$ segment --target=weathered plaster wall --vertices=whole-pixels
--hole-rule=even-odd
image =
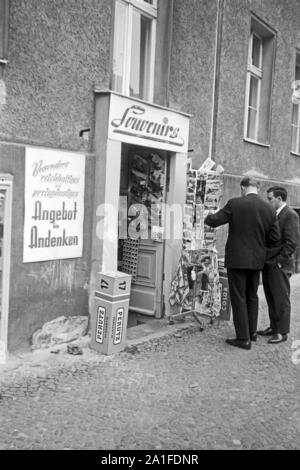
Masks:
[[[193,166],[197,167],[208,157],[211,121],[215,46],[217,11],[217,0],[174,0],[173,38],[170,73],[170,98],[169,103],[170,107],[189,113],[193,115],[190,125],[190,134],[189,147],[193,149]]]
[[[93,187],[91,183],[93,179],[95,162],[93,157],[86,157],[85,194],[85,207],[83,257],[78,259],[49,261],[34,263],[23,263],[24,192],[25,156],[25,149],[22,145],[16,146],[5,144],[0,144],[0,167],[2,173],[9,173],[14,176],[13,187],[12,233],[9,319],[9,330],[8,349],[12,350],[29,345],[32,333],[44,323],[49,320],[61,315],[67,315],[88,314],[88,285],[90,272],[91,226],[93,195]]]
[[[1,65],[0,76],[6,87],[6,99],[0,103],[0,141],[8,143],[0,146],[0,172],[9,172],[14,176],[12,246],[9,334],[9,350],[13,350],[28,344],[32,332],[45,322],[59,315],[87,314],[91,258],[93,206],[95,185],[95,157],[88,157],[86,163],[85,217],[84,226],[84,251],[82,259],[51,261],[47,262],[23,264],[24,188],[24,173],[25,165],[23,144],[51,147],[84,152],[93,152],[93,144],[95,120],[95,103],[94,88],[105,89],[110,88],[113,14],[114,0],[11,0],[8,57],[8,64]],[[159,17],[157,27],[157,41],[155,101],[166,105],[167,96],[169,63],[168,59],[172,2],[161,0],[159,4]],[[80,129],[91,128],[89,141],[79,137]],[[96,125],[106,126],[101,115]]]
[[[6,86],[6,99],[0,110],[0,140],[87,152],[92,148],[94,120],[94,87],[108,88],[110,76],[110,58],[112,15],[112,0],[24,0],[11,0],[9,37],[8,64],[2,67],[1,77]],[[2,144],[0,148],[0,169],[2,173],[9,172],[14,176],[11,272],[8,349],[14,350],[29,344],[31,334],[45,322],[60,315],[88,314],[88,284],[90,276],[90,252],[91,248],[95,158],[89,155],[86,160],[86,178],[83,258],[23,264],[24,187],[25,153],[23,145]],[[79,131],[84,128],[92,128],[89,141],[79,137]]]
[[[253,168],[271,178],[283,180],[295,177],[300,177],[300,158],[290,155],[291,143],[291,116],[292,106],[291,95],[292,91],[291,87],[295,72],[295,65],[296,47],[300,48],[300,2],[296,0],[225,0],[223,25],[219,105],[216,150],[216,159],[223,164],[227,172],[235,174],[241,174]],[[276,31],[277,35],[274,80],[272,97],[271,136],[269,149],[243,141],[244,112],[247,63],[247,54],[250,29],[251,11]]]
[[[3,67],[3,78],[7,91],[6,104],[1,108],[0,119],[0,139],[75,150],[90,150],[90,143],[79,137],[79,130],[93,126],[94,97],[93,93],[94,85],[105,88],[109,88],[110,68],[110,55],[112,16],[112,0],[11,0],[8,57],[9,63]]]
[[[158,3],[157,36],[156,42],[155,63],[154,92],[154,102],[163,106],[168,106],[169,75],[170,71],[170,55],[172,39],[173,6],[173,0],[160,0]]]

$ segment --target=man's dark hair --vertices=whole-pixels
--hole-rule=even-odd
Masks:
[[[269,188],[267,191],[267,193],[273,192],[275,198],[280,197],[281,197],[282,201],[284,201],[284,203],[287,199],[287,190],[283,187],[277,186],[276,186]]]
[[[240,183],[240,186],[246,187],[253,186],[258,188],[259,190],[260,185],[259,181],[256,179],[250,176],[247,176],[243,177]]]

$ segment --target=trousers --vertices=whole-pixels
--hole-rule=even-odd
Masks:
[[[273,329],[274,333],[288,334],[290,330],[291,305],[290,300],[290,280],[291,274],[283,269],[278,267],[276,263],[272,265],[265,265],[262,273],[263,285],[265,295],[268,307],[268,311],[270,320],[270,327]]]
[[[258,295],[257,293],[259,284],[260,270],[244,269],[232,269],[227,268],[228,280],[230,297],[232,308],[234,327],[235,325],[236,337],[239,339],[248,340],[252,334],[256,333],[258,316]]]

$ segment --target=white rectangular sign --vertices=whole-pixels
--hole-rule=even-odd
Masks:
[[[98,308],[97,316],[96,335],[96,339],[95,337],[96,342],[101,344],[103,343],[104,335],[104,329],[106,320],[105,316],[105,308],[100,306]]]
[[[85,155],[57,150],[38,148],[26,148],[25,177],[25,210],[23,263],[59,259],[76,258],[82,256],[83,240],[84,197],[85,165]]]
[[[166,150],[179,153],[187,153],[188,149],[189,117],[177,112],[148,104],[143,102],[117,95],[112,93],[110,99],[109,124],[108,135],[110,139],[142,146]]]

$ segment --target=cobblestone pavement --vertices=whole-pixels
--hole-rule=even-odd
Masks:
[[[200,332],[196,324],[181,332],[148,342],[113,356],[105,356],[85,351],[84,356],[53,357],[52,361],[42,361],[38,363],[25,363],[2,373],[0,380],[0,449],[131,449],[195,450],[208,449],[300,449],[300,362],[292,361],[292,345],[300,336],[300,274],[292,278],[293,326],[288,342],[277,345],[267,345],[265,338],[259,338],[250,351],[230,347],[223,340],[234,333],[232,324],[227,322],[207,326],[204,332]],[[260,327],[267,327],[266,307],[263,299],[261,304]]]

